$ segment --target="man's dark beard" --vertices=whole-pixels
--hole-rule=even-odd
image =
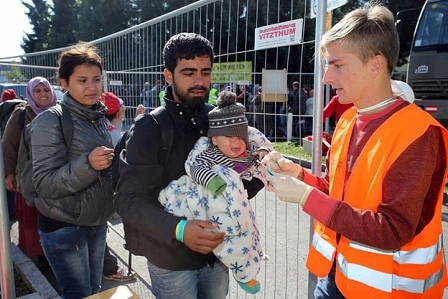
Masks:
[[[178,89],[175,83],[173,82],[172,86],[173,90],[173,93],[177,95],[178,98],[182,103],[186,104],[189,108],[194,110],[202,108],[204,105],[208,96],[208,91],[207,89],[203,87],[199,87],[191,88],[185,93]],[[206,91],[206,93],[204,97],[193,97],[189,95],[189,92],[196,89],[200,89]]]

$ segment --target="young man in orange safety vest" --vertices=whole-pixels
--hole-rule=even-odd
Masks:
[[[392,90],[390,78],[398,58],[399,39],[394,23],[394,16],[386,7],[376,4],[352,11],[322,37],[320,53],[326,64],[323,82],[336,88],[341,103],[355,105],[343,114],[336,127],[326,161],[327,167],[324,177],[316,177],[276,152],[268,154],[262,162],[275,173],[269,178],[281,200],[300,204],[305,212],[314,218],[315,224],[307,262],[308,269],[320,278],[314,292],[315,298],[409,298],[442,298],[447,281],[442,234],[441,210],[447,169],[448,133],[435,119],[415,105],[407,102],[403,93],[397,93]]]

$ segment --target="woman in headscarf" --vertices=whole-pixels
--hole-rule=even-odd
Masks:
[[[20,106],[15,109],[7,123],[3,137],[2,144],[5,173],[5,181],[6,189],[16,193],[16,207],[15,216],[18,222],[19,228],[19,248],[30,257],[38,257],[41,267],[48,267],[41,245],[37,229],[37,212],[36,208],[28,206],[17,188],[16,171],[18,155],[22,132],[23,128],[33,120],[38,114],[57,104],[57,98],[52,86],[46,78],[42,77],[34,77],[28,82],[26,90],[27,102],[27,106]]]

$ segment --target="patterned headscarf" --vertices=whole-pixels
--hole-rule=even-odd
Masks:
[[[36,114],[36,115],[43,111],[44,111],[51,107],[56,105],[57,101],[57,97],[54,91],[52,86],[46,78],[42,77],[34,77],[28,82],[26,90],[27,100],[28,104]],[[38,105],[37,101],[34,99],[33,92],[34,88],[41,83],[47,88],[51,89],[52,95],[52,100],[48,106],[43,107]]]

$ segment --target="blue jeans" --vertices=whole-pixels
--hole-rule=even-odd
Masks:
[[[229,286],[229,269],[216,258],[213,268],[208,266],[198,270],[172,271],[159,268],[148,261],[148,267],[152,285],[152,291],[157,299],[225,299],[228,292]]]
[[[77,299],[86,297],[99,292],[101,287],[104,255],[105,251],[106,237],[106,224],[95,227],[72,226],[59,229],[53,232],[47,233],[39,231],[42,247],[60,287],[63,299]]]
[[[337,287],[335,281],[335,271],[336,263],[334,262],[332,267],[327,277],[320,279],[319,280],[314,291],[314,298],[317,299],[345,299],[345,298],[341,293]]]

